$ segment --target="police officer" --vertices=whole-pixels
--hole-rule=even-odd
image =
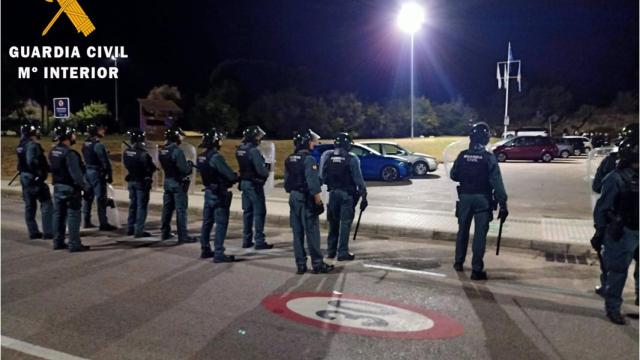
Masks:
[[[89,246],[82,245],[80,238],[80,218],[82,195],[82,191],[86,191],[86,186],[84,178],[84,166],[79,153],[71,148],[76,142],[75,129],[62,125],[54,128],[54,140],[59,142],[50,152],[49,158],[54,188],[54,213],[53,217],[54,229],[54,239],[53,250],[67,249],[71,252],[77,252],[89,250]],[[65,235],[65,229],[68,225],[69,235],[68,245],[64,243]]]
[[[165,130],[165,138],[166,142],[159,153],[159,159],[164,172],[164,184],[163,207],[161,218],[162,239],[165,240],[175,237],[171,232],[171,220],[174,209],[176,212],[176,218],[178,237],[178,243],[187,243],[196,242],[197,238],[188,236],[187,223],[188,189],[192,172],[193,163],[186,160],[183,150],[179,147],[185,134],[178,126]]]
[[[232,171],[219,151],[225,135],[213,128],[204,134],[201,147],[207,149],[197,157],[197,167],[201,174],[202,182],[205,187],[203,214],[203,220],[200,237],[201,247],[201,258],[213,258],[213,262],[218,263],[233,262],[236,257],[225,255],[224,241],[226,236],[229,219],[230,207],[233,194],[228,189],[239,180],[236,173]],[[211,251],[210,242],[210,235],[215,222],[214,252]]]
[[[602,186],[601,195],[596,204],[594,211],[594,217],[596,229],[596,236],[600,236],[603,240],[602,255],[606,272],[604,293],[606,315],[613,323],[621,325],[627,323],[620,312],[622,301],[622,294],[626,279],[629,266],[637,248],[639,239],[638,230],[638,138],[630,138],[621,142],[618,153],[619,159],[616,170],[605,176]],[[636,277],[636,306],[638,302],[638,283]]]
[[[145,139],[145,132],[140,130],[130,130],[127,134],[129,135],[131,146],[123,152],[123,161],[128,173],[125,179],[128,183],[129,199],[128,230],[127,235],[134,235],[135,238],[140,238],[152,236],[149,232],[144,231],[150,192],[153,180],[153,174],[157,169],[153,161],[146,148]]]
[[[255,250],[271,249],[274,246],[265,241],[264,229],[266,213],[266,209],[264,189],[264,185],[269,175],[269,169],[265,163],[265,159],[260,152],[257,147],[266,133],[258,126],[250,126],[243,133],[243,140],[236,150],[236,158],[238,162],[240,170],[240,189],[242,193],[243,225],[243,241],[242,248],[248,248],[254,246],[255,239]],[[255,237],[253,230],[255,226]]]
[[[322,253],[320,249],[320,239],[319,216],[325,210],[321,198],[321,185],[316,161],[310,153],[321,138],[309,128],[306,132],[296,134],[293,141],[295,150],[285,161],[284,185],[286,190],[289,194],[290,222],[293,234],[293,242],[294,252],[297,269],[297,274],[304,274],[307,270],[307,258],[304,246],[304,240],[306,235],[308,249],[310,254],[313,273],[326,273],[332,270],[335,266],[324,263]]]
[[[23,198],[25,205],[25,220],[29,234],[30,239],[53,239],[52,218],[53,208],[50,191],[46,181],[49,170],[49,166],[42,147],[39,141],[41,137],[40,126],[34,122],[26,122],[21,126],[20,130],[22,138],[16,150],[18,161],[17,169],[20,174],[20,181],[23,192]],[[44,234],[39,231],[37,222],[35,221],[38,200],[41,207],[42,226]]]
[[[602,186],[602,182],[606,175],[615,170],[618,162],[618,151],[613,151],[602,160],[597,170],[592,183],[592,190],[597,193],[601,193]],[[592,239],[591,243],[593,248],[598,254],[600,261],[601,274],[600,277],[600,285],[595,286],[595,292],[599,295],[604,296],[604,287],[606,275],[606,271],[604,268],[604,262],[601,255],[603,235],[596,233]],[[621,142],[628,139],[637,139],[639,134],[638,131],[638,123],[633,123],[624,127],[621,132],[619,138]],[[638,250],[637,248],[634,254],[635,266],[634,277],[637,284],[638,281]]]
[[[349,152],[353,142],[349,134],[345,133],[339,133],[334,140],[335,148],[329,154],[323,164],[323,182],[328,186],[329,198],[327,214],[329,225],[327,257],[331,259],[337,257],[337,261],[350,261],[355,259],[355,255],[349,252],[349,238],[351,226],[355,215],[355,207],[358,201],[358,197],[362,198],[359,209],[364,210],[368,205],[366,188],[361,171],[359,157]]]
[[[500,206],[498,218],[506,220],[508,215],[507,206],[507,197],[496,158],[484,148],[490,140],[490,129],[486,123],[481,122],[473,125],[470,134],[470,145],[468,150],[461,151],[454,163],[450,175],[452,180],[461,183],[458,187],[459,200],[456,204],[456,215],[459,227],[456,242],[456,249],[454,267],[455,271],[462,271],[468,246],[471,221],[474,220],[475,228],[472,248],[473,254],[471,280],[487,280],[487,275],[484,269],[483,259],[486,243],[486,237],[493,214],[494,205],[493,198]]]
[[[110,225],[106,214],[107,200],[107,183],[112,183],[112,166],[105,146],[100,142],[100,138],[104,137],[107,127],[100,123],[96,123],[87,125],[87,131],[89,135],[84,144],[82,150],[83,156],[86,163],[86,172],[85,176],[88,188],[85,194],[83,207],[84,227],[89,228],[96,227],[91,222],[91,208],[95,197],[97,201],[97,209],[100,231],[107,231],[115,230],[116,226]]]

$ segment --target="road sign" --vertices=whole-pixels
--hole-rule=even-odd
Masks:
[[[53,100],[54,118],[63,118],[65,119],[70,117],[70,103],[69,98],[54,98]]]
[[[292,293],[271,295],[262,300],[263,306],[275,314],[296,322],[332,331],[379,337],[407,339],[439,339],[455,337],[463,334],[464,330],[462,325],[451,318],[421,307],[409,305],[373,298],[335,293],[307,292],[296,292]]]

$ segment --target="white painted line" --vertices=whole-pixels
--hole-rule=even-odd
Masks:
[[[363,264],[364,267],[369,268],[392,271],[396,271],[414,274],[426,275],[440,277],[446,277],[446,275],[441,273],[432,272],[402,268],[392,266],[378,265],[367,264]]]
[[[6,348],[30,355],[49,360],[88,360],[86,359],[69,354],[35,345],[15,339],[2,335],[1,338],[1,345]]]

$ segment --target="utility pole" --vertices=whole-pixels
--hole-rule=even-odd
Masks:
[[[521,60],[514,60],[512,54],[510,41],[508,44],[508,52],[507,61],[501,61],[497,62],[497,67],[496,74],[499,90],[503,87],[505,88],[505,102],[504,125],[503,139],[508,131],[509,119],[508,113],[509,91],[509,84],[511,79],[516,79],[518,84],[518,91],[521,91]],[[517,76],[511,76],[511,71],[512,67],[517,67]]]

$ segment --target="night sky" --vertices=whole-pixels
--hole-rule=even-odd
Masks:
[[[245,60],[270,62],[280,66],[305,69],[319,93],[333,90],[355,92],[364,100],[380,101],[409,94],[409,38],[395,27],[395,16],[401,2],[392,0],[317,0],[151,1],[141,0],[117,1],[78,0],[97,28],[88,38],[76,33],[67,16],[62,16],[44,39],[39,35],[60,6],[40,0],[2,2],[2,41],[3,95],[9,86],[16,87],[21,93],[43,101],[45,84],[49,96],[71,96],[73,106],[95,98],[113,103],[113,80],[78,80],[16,81],[18,64],[29,65],[30,61],[9,59],[8,48],[13,45],[93,45],[125,45],[130,58],[120,62],[120,103],[122,116],[135,117],[137,110],[136,98],[145,96],[152,86],[166,83],[179,86],[189,104],[195,94],[206,91],[210,72],[223,60]],[[461,0],[427,1],[429,22],[416,37],[416,92],[439,101],[460,97],[478,107],[496,91],[495,62],[506,58],[507,42],[512,41],[514,58],[523,60],[523,74],[529,86],[565,86],[574,94],[577,103],[607,105],[619,90],[638,91],[638,1],[500,0],[487,1]],[[83,64],[77,60],[66,60],[64,65]],[[99,65],[94,59],[88,64]],[[47,65],[57,64],[49,59]]]

